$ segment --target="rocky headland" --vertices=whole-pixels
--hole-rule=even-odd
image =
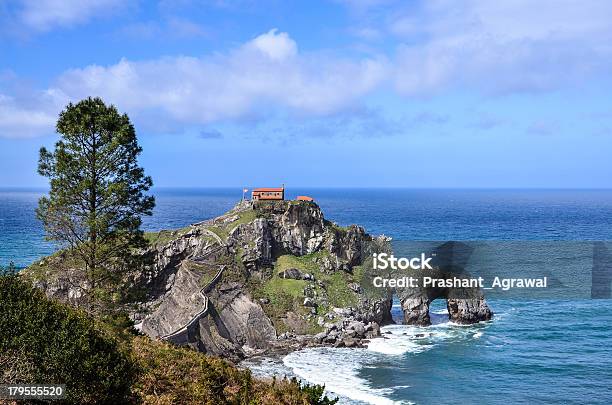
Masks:
[[[372,252],[390,251],[389,238],[371,236],[360,226],[341,227],[325,219],[317,203],[305,201],[244,201],[222,216],[177,230],[146,234],[151,244],[141,253],[145,265],[127,273],[124,282],[134,298],[125,307],[140,330],[151,337],[193,347],[199,351],[236,360],[255,355],[281,353],[309,346],[359,347],[380,335],[380,327],[391,322],[392,295],[397,293],[401,301],[407,323],[421,325],[429,324],[428,305],[434,298],[447,298],[451,320],[461,323],[472,323],[490,319],[492,315],[479,291],[467,300],[444,291],[396,291],[370,288]],[[52,297],[78,305],[88,287],[78,276],[79,268],[60,253],[32,266],[25,273],[33,277],[34,283]],[[61,265],[63,271],[55,271]]]

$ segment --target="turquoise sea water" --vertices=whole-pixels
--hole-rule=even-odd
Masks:
[[[292,353],[283,359],[265,359],[248,363],[256,373],[296,375],[306,380],[326,384],[328,390],[340,396],[343,403],[417,403],[421,404],[448,403],[525,403],[612,403],[612,301],[583,299],[540,300],[495,299],[489,302],[496,315],[492,322],[471,326],[457,326],[447,322],[444,305],[437,302],[432,310],[433,326],[426,328],[392,325],[384,328],[386,339],[375,339],[368,349],[341,349],[321,348]],[[433,240],[574,241],[612,240],[612,191],[582,190],[441,190],[289,189],[289,195],[308,194],[316,198],[327,218],[343,225],[354,223],[362,225],[371,233],[388,235],[397,240]],[[44,241],[41,226],[34,218],[34,208],[41,191],[0,190],[0,266],[12,261],[22,267],[53,251],[54,246]],[[218,189],[214,190],[156,190],[158,204],[154,217],[146,219],[144,227],[149,230],[176,228],[223,213],[241,197],[241,189]],[[399,319],[401,314],[397,305],[393,314]]]

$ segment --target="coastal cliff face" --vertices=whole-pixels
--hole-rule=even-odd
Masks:
[[[149,336],[192,347],[200,351],[238,360],[248,356],[278,351],[283,352],[313,345],[357,347],[380,334],[380,326],[391,322],[392,294],[398,294],[407,324],[430,325],[429,305],[436,298],[446,298],[450,319],[458,323],[473,323],[490,319],[492,314],[479,290],[421,289],[388,290],[371,288],[372,253],[391,250],[389,238],[369,236],[360,226],[341,227],[325,219],[319,207],[311,201],[244,201],[222,216],[178,230],[147,234],[151,246],[141,253],[145,266],[127,273],[124,283],[137,298],[125,305],[140,330]],[[34,266],[29,270],[40,273],[36,283],[47,295],[79,306],[89,286],[79,280],[77,266],[61,253],[45,260],[44,266]],[[442,267],[437,267],[440,277],[450,277]],[[62,272],[45,270],[62,267]]]
[[[384,245],[386,240],[371,237],[359,226],[342,228],[326,220],[318,206],[313,202],[276,201],[272,202],[243,202],[226,214],[165,236],[145,253],[148,264],[144,271],[134,275],[132,283],[148,294],[141,304],[144,310],[134,315],[142,331],[148,335],[191,346],[205,352],[237,358],[272,350],[284,350],[310,345],[359,346],[363,339],[379,336],[380,325],[390,322],[391,297],[383,293],[376,296],[366,293],[360,286],[365,251],[375,245]]]

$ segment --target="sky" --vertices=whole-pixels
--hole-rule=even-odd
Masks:
[[[0,0],[0,187],[44,187],[47,181],[36,173],[39,147],[52,147],[58,138],[53,125],[66,104],[97,95],[131,117],[143,149],[140,162],[158,187],[269,186],[352,187],[479,188],[612,188],[612,2],[605,0],[409,0],[331,0],[327,1],[235,0]]]

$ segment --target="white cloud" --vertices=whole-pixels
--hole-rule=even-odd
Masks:
[[[81,24],[101,15],[109,14],[120,8],[123,8],[130,1],[126,0],[20,0],[20,9],[18,16],[21,21],[27,28],[39,31],[46,31],[58,27],[67,27]]]
[[[300,114],[322,115],[332,113],[357,103],[360,98],[378,86],[386,75],[386,65],[384,59],[365,59],[356,61],[332,58],[327,55],[299,54],[295,42],[285,33],[272,30],[225,54],[202,57],[169,57],[156,60],[134,62],[124,59],[111,66],[93,66],[67,71],[57,81],[54,87],[56,91],[65,94],[67,99],[76,100],[90,95],[99,96],[127,111],[133,113],[145,110],[159,110],[178,122],[203,124],[225,119],[239,118],[248,115],[262,113],[271,108],[287,109]]]
[[[57,118],[56,109],[56,103],[51,99],[49,94],[42,94],[39,96],[40,102],[35,105],[30,106],[10,96],[0,93],[0,137],[15,138],[33,137],[42,135],[52,133],[55,122]]]
[[[574,83],[604,72],[612,66],[612,28],[608,16],[612,15],[612,3],[604,0],[573,1],[569,0],[510,0],[504,1],[468,0],[459,2],[451,0],[429,0],[416,7],[405,8],[388,15],[390,32],[404,43],[398,47],[396,64],[397,68],[396,83],[399,91],[408,94],[433,92],[452,86],[462,86],[495,92],[548,90]]]
[[[168,131],[169,127],[186,128],[227,120],[261,116],[280,111],[291,114],[309,116],[324,116],[353,108],[361,103],[362,97],[378,87],[387,75],[387,62],[384,58],[344,59],[318,53],[300,53],[296,44],[287,33],[271,30],[226,53],[197,57],[177,56],[144,61],[131,61],[123,58],[116,64],[105,66],[93,65],[64,72],[45,93],[53,96],[53,101],[45,104],[45,121],[41,117],[28,133],[52,130],[52,119],[68,101],[76,101],[89,96],[100,96],[107,102],[116,105],[142,124],[147,124],[148,129]],[[28,110],[22,110],[22,125],[29,126],[32,121],[25,119]],[[8,126],[0,126],[0,136],[9,136]]]
[[[258,50],[272,59],[280,61],[295,56],[297,53],[297,44],[290,38],[288,34],[283,32],[279,33],[277,29],[271,29],[268,33],[260,35],[250,42],[249,45]]]

